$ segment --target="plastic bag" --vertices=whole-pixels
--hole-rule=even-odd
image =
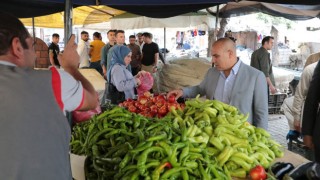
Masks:
[[[101,113],[101,109],[100,105],[97,105],[97,107],[95,109],[86,111],[73,111],[72,114],[72,119],[74,123],[78,123],[89,120],[91,118],[96,114],[97,114]]]
[[[137,87],[137,92],[139,96],[143,95],[143,93],[150,90],[153,86],[154,80],[152,75],[148,72],[146,73],[142,76],[139,77],[139,79],[141,82],[140,86]]]
[[[100,103],[98,98],[97,100],[97,105],[95,109],[84,111],[73,111],[72,114],[72,119],[74,123],[78,123],[89,120],[89,119],[93,117],[94,115],[102,113],[101,112],[101,108]],[[97,97],[99,97],[98,94]]]

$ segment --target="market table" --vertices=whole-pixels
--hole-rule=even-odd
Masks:
[[[71,165],[72,175],[75,180],[85,180],[84,167],[85,156],[80,156],[73,154],[71,154],[70,157]],[[300,155],[292,152],[288,150],[285,150],[284,155],[282,158],[278,158],[274,161],[277,162],[289,162],[293,164],[295,168],[296,167],[304,163],[308,162],[310,161],[306,159]]]
[[[80,73],[91,83],[98,94],[99,95],[99,99],[100,103],[102,102],[105,91],[105,84],[106,82],[104,78],[94,69],[79,69]]]

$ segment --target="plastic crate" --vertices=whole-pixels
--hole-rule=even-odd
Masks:
[[[268,109],[268,113],[271,114],[280,114],[281,107],[269,107]]]
[[[288,94],[282,93],[278,94],[274,94],[270,95],[269,96],[268,104],[269,108],[272,107],[280,108],[283,103],[284,99],[288,96],[286,95]]]
[[[279,102],[283,103],[284,100],[287,96],[287,94],[283,93],[279,94],[276,94],[277,102],[278,103]]]

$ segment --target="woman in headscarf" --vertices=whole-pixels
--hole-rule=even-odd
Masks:
[[[139,79],[139,77],[145,72],[139,72],[136,76],[132,76],[132,74],[128,69],[128,65],[129,65],[131,61],[131,57],[132,53],[130,49],[126,46],[114,46],[111,62],[110,68],[109,68],[107,73],[107,77],[109,84],[113,85],[120,94],[124,92],[124,97],[116,97],[117,95],[116,93],[112,92],[115,89],[112,90],[113,87],[108,87],[109,98],[111,99],[111,103],[116,104],[117,104],[129,98],[133,99],[135,97],[134,88],[139,86],[141,83]]]

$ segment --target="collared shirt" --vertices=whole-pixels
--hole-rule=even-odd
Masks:
[[[79,68],[88,67],[89,67],[89,60],[90,58],[88,53],[89,53],[90,44],[89,41],[85,41],[81,39],[80,40],[78,44],[77,51],[80,57],[80,59],[79,64],[80,62]]]
[[[16,66],[16,65],[10,62],[6,61],[4,61],[0,60],[0,64],[1,64],[9,66]]]
[[[220,71],[220,75],[218,81],[217,87],[215,91],[214,97],[218,100],[228,104],[230,103],[232,89],[239,69],[241,62],[242,61],[238,60],[231,70],[231,71],[228,77],[226,77],[223,71]]]

